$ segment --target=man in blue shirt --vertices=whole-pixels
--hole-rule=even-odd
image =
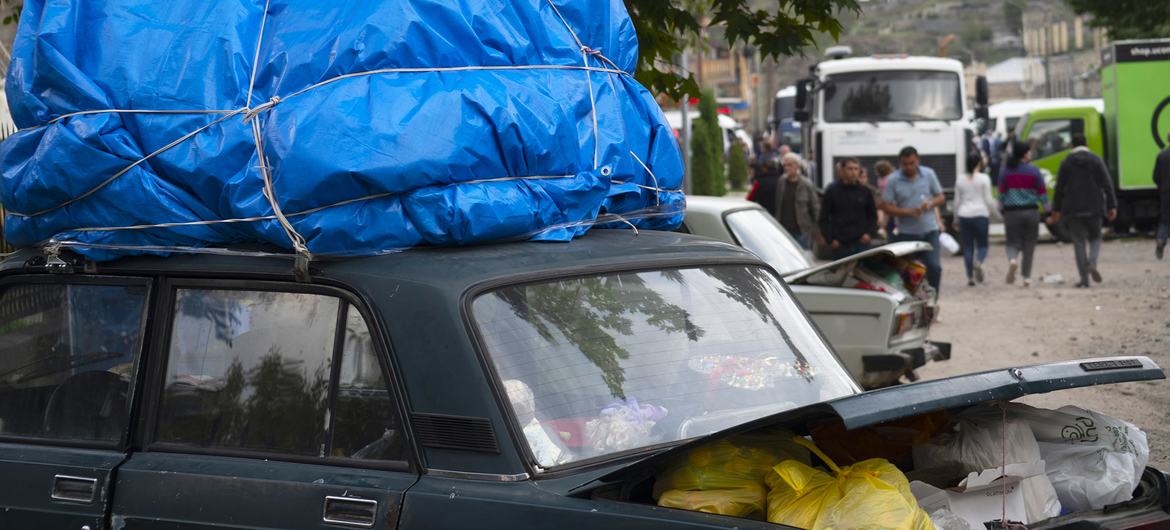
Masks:
[[[915,147],[907,146],[899,152],[900,169],[891,174],[882,197],[882,210],[897,220],[897,232],[896,241],[923,241],[932,244],[932,250],[924,253],[921,257],[927,270],[927,281],[938,293],[941,283],[941,267],[939,247],[940,228],[933,209],[945,203],[943,191],[935,173],[931,168],[919,165],[919,157]]]

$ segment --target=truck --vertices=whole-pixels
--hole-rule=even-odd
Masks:
[[[811,75],[797,84],[795,118],[800,122],[804,148],[802,154],[810,165],[810,178],[823,189],[833,181],[835,163],[847,157],[857,158],[868,172],[871,184],[876,182],[875,164],[884,158],[897,166],[899,150],[908,145],[918,149],[921,164],[935,170],[948,200],[943,212],[946,217],[952,209],[953,189],[957,176],[963,173],[968,150],[973,149],[974,131],[965,119],[967,108],[963,64],[955,59],[896,55],[847,58],[849,49],[829,51],[830,60],[821,61],[811,68]],[[986,81],[981,79],[976,85],[977,115],[986,116]]]
[[[1167,137],[1170,127],[1170,39],[1116,41],[1103,49],[1101,77],[1104,105],[1103,112],[1090,101],[1057,108],[1034,110],[1021,119],[1015,130],[1016,137],[1034,143],[1032,159],[1054,186],[1060,164],[1072,150],[1071,139],[1073,134],[1085,134],[1089,149],[1103,158],[1109,167],[1118,198],[1118,214],[1112,227],[1116,233],[1125,233],[1135,227],[1141,232],[1154,228],[1159,216],[1159,200],[1153,178],[1154,161],[1160,151],[1167,148]]]
[[[800,153],[802,149],[801,130],[801,124],[794,119],[796,107],[796,97],[797,91],[796,86],[792,85],[781,89],[776,93],[773,103],[771,122],[773,141],[776,145],[788,145],[795,153]]]

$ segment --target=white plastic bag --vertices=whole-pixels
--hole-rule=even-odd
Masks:
[[[1008,416],[1026,421],[1031,427],[1038,442],[1041,455],[1046,463],[1046,472],[1065,508],[1072,511],[1098,510],[1107,505],[1130,500],[1149,459],[1149,449],[1146,434],[1130,423],[1096,412],[1072,406],[1063,407],[1057,410],[1040,409],[1020,404],[1011,404]]]
[[[971,409],[955,418],[953,428],[936,435],[929,443],[912,447],[915,469],[922,469],[958,464],[967,472],[977,472],[1009,464],[1037,462],[1042,460],[1040,448],[1030,427],[1025,421],[1009,417],[1005,422],[1000,409],[989,407]],[[1047,475],[1028,477],[1021,482],[1028,524],[1057,516],[1061,511],[1061,503]]]
[[[944,231],[939,234],[939,240],[940,244],[947,253],[951,255],[955,255],[959,253],[961,249],[960,245],[956,239],[950,234]]]

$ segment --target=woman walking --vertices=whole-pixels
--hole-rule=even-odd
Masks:
[[[991,179],[981,171],[983,162],[980,154],[976,153],[967,158],[967,174],[956,182],[954,195],[957,220],[955,225],[958,230],[963,251],[964,263],[969,287],[984,282],[983,263],[988,255],[988,237],[990,214],[996,203],[991,192]]]
[[[1033,256],[1038,237],[1038,231],[1040,219],[1038,208],[1042,206],[1047,214],[1050,210],[1044,179],[1039,169],[1030,164],[1030,145],[1020,141],[1014,141],[999,182],[999,201],[1004,219],[1007,255],[1009,259],[1009,268],[1006,278],[1008,284],[1014,283],[1018,269],[1023,279],[1023,287],[1030,287]]]

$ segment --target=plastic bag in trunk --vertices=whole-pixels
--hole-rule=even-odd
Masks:
[[[1056,410],[1040,409],[1021,404],[1010,404],[1008,411],[1009,417],[1026,421],[1034,433],[1042,457],[1046,463],[1046,472],[1054,487],[1062,505],[1070,511],[1098,510],[1108,505],[1131,500],[1149,459],[1149,449],[1146,434],[1131,423],[1099,413],[1069,405]]]
[[[916,471],[957,464],[965,473],[976,472],[1008,464],[1036,462],[1042,460],[1040,448],[1030,426],[1026,421],[1010,417],[1004,418],[1004,413],[1000,408],[976,407],[956,416],[951,430],[945,430],[926,444],[913,447],[913,457]],[[1021,481],[1027,516],[1025,523],[1033,523],[1057,516],[1061,513],[1061,504],[1050,480],[1045,476],[1032,476]]]

